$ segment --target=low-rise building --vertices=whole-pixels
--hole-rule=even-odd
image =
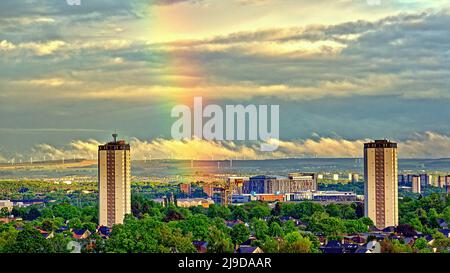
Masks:
[[[248,194],[282,194],[290,192],[290,182],[289,178],[280,176],[274,176],[261,175],[257,176],[254,176],[249,179],[248,183],[245,183],[243,189],[243,193]]]
[[[357,195],[353,192],[349,192],[329,191],[321,191],[313,193],[313,197],[312,200],[315,201],[319,201],[338,202],[352,202],[357,201]]]
[[[13,202],[9,200],[0,200],[0,210],[4,208],[7,208],[9,212],[13,209]]]
[[[281,194],[258,194],[257,196],[256,194],[257,200],[265,202],[284,202],[285,200],[285,196]]]
[[[201,198],[184,198],[182,199],[176,199],[176,206],[181,207],[186,207],[184,208],[190,207],[194,207],[201,206],[207,208],[212,204],[215,202],[211,199]],[[166,201],[162,198],[157,198],[152,200],[153,201],[164,205]]]
[[[248,177],[234,176],[230,176],[232,177],[228,177],[227,181],[232,189],[232,194],[240,195],[244,193],[243,191],[244,189],[244,185],[249,182],[250,178]]]
[[[202,241],[194,241],[192,242],[197,251],[197,253],[207,253],[207,250],[208,242]]]
[[[91,232],[89,230],[85,229],[73,229],[72,232],[72,237],[76,239],[87,239],[91,234]]]
[[[259,247],[244,245],[240,245],[235,252],[236,253],[264,253],[262,249]]]
[[[293,193],[289,193],[285,194],[285,197],[286,201],[293,201],[291,202],[297,201],[308,200],[312,200],[313,198],[313,192],[311,191],[300,191],[302,192]]]
[[[232,195],[232,203],[246,203],[257,200],[256,199],[256,196],[250,195],[252,194],[241,194],[239,195],[236,194]]]
[[[317,177],[315,173],[290,173],[288,177],[290,181],[290,188],[289,192],[293,193],[298,192],[309,190],[310,191],[316,191],[317,189]]]

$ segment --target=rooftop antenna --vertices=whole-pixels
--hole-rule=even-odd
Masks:
[[[118,142],[117,141],[117,139],[118,135],[116,129],[114,134],[112,134],[113,140],[114,138],[114,143]]]

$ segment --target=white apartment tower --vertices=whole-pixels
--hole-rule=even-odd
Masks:
[[[365,163],[364,167],[365,185],[365,216],[370,218],[374,223],[377,228],[382,229],[386,227],[398,225],[398,187],[397,144],[386,140],[374,140],[376,141],[364,144],[364,157]]]
[[[421,180],[420,176],[416,175],[415,174],[412,178],[412,192],[415,193],[421,193]]]
[[[131,213],[131,172],[130,145],[126,144],[124,140],[117,140],[117,134],[113,134],[114,141],[100,146],[98,150],[98,175],[99,179],[98,183],[99,197],[99,225],[111,227],[115,224],[119,224],[123,223],[125,215]]]

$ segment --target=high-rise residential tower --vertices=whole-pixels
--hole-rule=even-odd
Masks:
[[[370,218],[374,223],[377,228],[381,229],[390,226],[398,226],[398,189],[397,144],[386,140],[374,140],[376,141],[364,144],[364,157],[365,163],[364,167],[365,185],[365,216]]]
[[[416,175],[412,177],[412,192],[415,193],[421,193],[421,177],[418,175]]]
[[[113,134],[114,141],[104,145],[100,145],[98,151],[98,175],[99,179],[98,183],[99,193],[99,225],[110,227],[115,224],[119,224],[123,223],[125,215],[131,213],[131,172],[130,145],[126,144],[124,140],[117,140],[117,134]]]

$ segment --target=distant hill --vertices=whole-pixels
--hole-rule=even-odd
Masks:
[[[235,160],[231,161],[227,160],[209,161],[173,160],[132,161],[132,175],[138,176],[190,175],[198,173],[254,173],[277,174],[286,174],[293,171],[318,172],[330,172],[347,171],[363,173],[363,159],[359,158],[291,158],[287,159],[259,160]],[[27,163],[11,165],[12,164],[0,164],[0,178],[32,177],[58,177],[74,175],[84,175],[97,176],[97,161],[79,159],[81,160],[68,160],[63,163],[59,161],[35,162],[33,164]],[[409,171],[413,172],[434,171],[450,172],[450,159],[399,159],[399,171]]]

